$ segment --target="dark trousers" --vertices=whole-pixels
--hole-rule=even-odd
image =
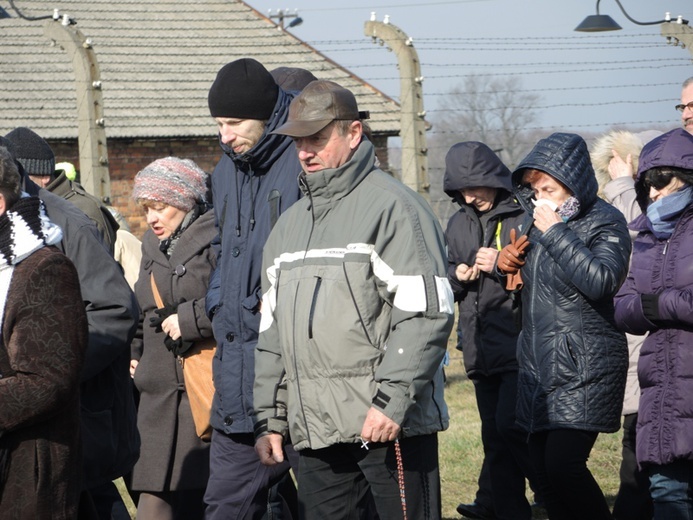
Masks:
[[[130,515],[115,484],[108,482],[108,483],[93,487],[87,490],[83,490],[80,497],[78,520],[130,520]]]
[[[542,496],[550,520],[611,520],[612,518],[608,505],[600,488],[587,467],[587,460],[597,437],[597,432],[567,429],[558,429],[531,434],[529,438],[530,456],[535,467],[539,494]]]
[[[315,450],[306,449],[299,452],[299,467],[300,481],[298,489],[300,519],[305,520],[363,520],[375,518],[382,520],[402,520],[404,505],[407,518],[421,520],[439,520],[441,516],[440,485],[438,466],[438,443],[436,434],[404,438],[399,441],[403,468],[404,504],[400,492],[399,476],[394,442],[372,443],[365,450],[360,443],[348,444],[338,444]],[[377,512],[377,516],[369,509],[373,503]]]
[[[140,492],[137,511],[137,520],[200,520],[204,518],[204,505],[203,498],[204,490],[180,490],[176,491],[154,492]]]
[[[254,438],[252,434],[243,434],[227,435],[214,429],[212,436],[210,451],[210,475],[204,497],[207,507],[205,513],[205,520],[258,520],[268,513],[268,497],[269,489],[280,481],[291,468],[288,460],[276,466],[266,466],[261,464],[254,448]],[[287,446],[287,456],[295,459],[295,452],[291,446]]]
[[[481,436],[485,454],[484,467],[487,467],[493,505],[491,509],[499,520],[529,520],[532,515],[530,506],[526,498],[526,478],[534,482],[534,471],[529,455],[526,433],[515,426],[515,411],[517,396],[517,371],[510,371],[473,380],[475,388],[477,402],[482,424]]]
[[[493,512],[494,510],[493,496],[492,494],[490,472],[488,460],[484,457],[478,479],[476,496],[474,501],[488,511]]]
[[[647,472],[639,470],[635,452],[636,444],[636,433],[637,413],[624,416],[623,425],[622,454],[622,460],[620,468],[620,485],[613,509],[613,516],[615,520],[653,520],[653,506],[649,490],[650,484]]]

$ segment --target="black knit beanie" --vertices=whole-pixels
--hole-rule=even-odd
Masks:
[[[16,161],[20,163],[28,175],[44,175],[53,176],[55,171],[55,157],[53,152],[48,143],[37,134],[30,129],[25,127],[19,127],[6,134],[6,139],[13,143],[14,147],[13,152]]]
[[[243,58],[227,64],[220,69],[208,95],[208,104],[212,117],[226,117],[244,119],[267,120],[271,116],[277,101],[279,88],[272,76],[261,63],[251,58]]]

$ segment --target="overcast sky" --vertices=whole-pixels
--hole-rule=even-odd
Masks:
[[[400,97],[395,55],[364,36],[364,25],[373,10],[379,22],[388,14],[390,22],[412,37],[420,59],[424,83],[425,108],[429,119],[444,108],[444,95],[471,74],[509,75],[519,80],[519,89],[540,95],[538,127],[552,131],[603,132],[614,126],[636,129],[655,127],[673,128],[679,125],[679,114],[673,107],[679,100],[682,81],[693,74],[689,49],[667,45],[658,25],[638,26],[627,20],[614,0],[601,0],[600,12],[611,16],[624,29],[620,31],[585,34],[573,30],[587,15],[596,14],[595,0],[475,0],[441,1],[383,0],[340,2],[341,7],[328,7],[337,3],[313,0],[295,0],[283,5],[277,0],[244,0],[264,15],[297,8],[304,23],[288,31],[395,99]],[[640,22],[663,20],[666,11],[693,20],[693,2],[689,0],[620,0],[629,15]]]

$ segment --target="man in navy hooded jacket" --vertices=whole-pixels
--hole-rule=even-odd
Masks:
[[[205,496],[207,520],[259,518],[266,512],[268,489],[288,472],[288,463],[270,467],[261,464],[254,450],[253,420],[252,415],[254,372],[254,354],[260,322],[262,250],[268,236],[281,213],[298,199],[300,192],[297,179],[301,169],[291,138],[270,133],[285,122],[293,94],[282,90],[262,64],[248,57],[229,63],[220,69],[208,95],[210,112],[217,122],[223,154],[212,175],[212,190],[218,235],[219,254],[217,268],[210,281],[206,302],[218,347],[213,366],[215,393],[211,422],[214,429],[210,455],[210,476]]]

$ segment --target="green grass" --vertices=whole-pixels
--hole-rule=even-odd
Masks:
[[[454,508],[461,502],[473,502],[477,488],[477,480],[483,459],[483,449],[480,436],[481,426],[475,399],[473,384],[466,376],[462,363],[462,354],[456,350],[451,342],[449,346],[450,358],[450,366],[446,367],[447,382],[446,389],[446,400],[450,414],[450,428],[439,435],[439,458],[441,478],[443,515],[444,520],[457,520],[461,518]],[[619,486],[619,473],[622,431],[614,434],[600,434],[593,449],[588,464],[591,471],[601,487],[611,506]],[[547,519],[543,511],[537,511],[534,519]],[[531,499],[531,492],[527,497]]]

